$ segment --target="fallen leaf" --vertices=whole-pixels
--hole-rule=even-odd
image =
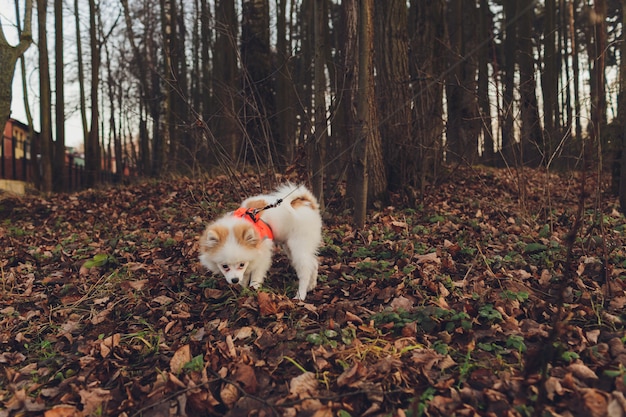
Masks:
[[[230,408],[236,403],[240,396],[238,388],[234,385],[229,383],[224,385],[220,391],[220,397],[225,405]]]
[[[578,378],[581,379],[598,379],[596,373],[583,363],[578,362],[570,364],[567,368]]]
[[[318,381],[316,375],[311,372],[306,372],[290,380],[289,385],[289,390],[290,394],[295,396],[299,398],[305,398],[313,396],[317,394]]]
[[[102,407],[108,401],[112,398],[109,390],[102,389],[102,388],[98,387],[84,390],[80,390],[79,393],[83,407],[83,415],[89,416],[93,414]]]
[[[184,345],[176,351],[170,361],[170,369],[173,374],[178,375],[182,370],[185,364],[189,363],[192,360],[190,346],[188,345]]]
[[[581,390],[583,394],[584,407],[590,412],[589,417],[603,417],[607,415],[608,403],[607,394],[596,389],[590,388],[586,388]]]
[[[258,384],[254,370],[251,366],[244,364],[238,364],[235,371],[233,375],[234,380],[239,383],[242,387],[247,393],[252,394],[256,393]]]
[[[44,417],[79,417],[83,415],[76,407],[69,405],[58,405],[44,412]]]
[[[259,305],[260,312],[262,316],[266,316],[273,315],[277,314],[278,310],[277,304],[272,300],[270,294],[266,292],[259,292],[257,296],[257,300]]]
[[[100,344],[100,353],[103,358],[105,358],[109,356],[112,350],[120,344],[121,336],[119,333],[113,335],[103,339]]]

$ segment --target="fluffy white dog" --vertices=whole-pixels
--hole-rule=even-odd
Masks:
[[[270,194],[251,197],[242,202],[241,208],[220,218],[208,225],[200,239],[200,261],[210,272],[223,274],[228,283],[257,288],[261,286],[271,265],[274,241],[283,246],[299,279],[298,292],[294,298],[304,300],[308,291],[314,289],[317,283],[318,263],[317,251],[322,241],[322,223],[317,200],[305,186],[286,183]]]

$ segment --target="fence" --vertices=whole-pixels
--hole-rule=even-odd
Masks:
[[[34,169],[38,169],[40,173],[42,172],[40,159],[42,155],[37,155],[36,164],[34,164],[31,155],[31,144],[29,140],[19,141],[14,137],[8,137],[3,134],[3,140],[0,146],[0,179],[17,180],[32,183],[34,182]],[[83,159],[73,154],[66,152],[65,160],[66,160],[65,166],[67,183],[67,191],[77,191],[83,189],[86,183],[86,171],[83,163],[76,162]],[[112,172],[104,169],[100,171],[99,182],[104,183],[111,183],[119,181],[119,176]],[[132,176],[132,172],[124,173],[124,177]]]

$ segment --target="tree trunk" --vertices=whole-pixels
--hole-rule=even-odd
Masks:
[[[179,11],[175,0],[161,0],[161,11],[162,35],[165,44],[163,54],[165,89],[165,122],[169,143],[168,155],[167,160],[171,165],[162,167],[161,175],[171,169],[181,172],[187,173],[191,170],[195,152],[195,145],[188,138],[192,136],[187,134],[185,128],[188,124],[187,109],[187,84],[186,65],[183,57],[184,51],[184,31],[179,21],[179,14],[183,11]]]
[[[81,118],[83,143],[87,143],[89,134],[86,113],[86,95],[84,75],[84,67],[83,60],[82,43],[80,33],[80,25],[79,0],[74,0],[75,22],[77,58],[79,93],[79,111]]]
[[[590,135],[592,140],[599,141],[601,131],[606,122],[606,112],[605,71],[606,37],[606,25],[607,7],[606,0],[595,0],[593,5],[594,9],[594,16],[591,22],[592,26],[591,28],[592,32],[589,36],[589,52],[592,62],[590,86],[591,100],[591,112]]]
[[[370,103],[374,98],[370,96],[370,78],[372,74],[373,31],[372,22],[372,0],[363,0],[359,3],[358,34],[358,64],[359,72],[356,97],[357,111],[358,134],[352,151],[348,182],[349,192],[354,202],[354,212],[353,221],[356,227],[360,229],[364,228],[367,212],[368,180],[368,151],[370,147],[367,142],[371,139],[371,127]]]
[[[469,52],[473,50],[475,32],[477,11],[475,2],[464,0],[451,0],[450,5],[448,30],[449,34],[449,65],[446,89],[448,120],[446,129],[447,149],[447,160],[451,162],[463,162],[471,164],[476,161],[478,153],[478,138],[480,130],[478,111],[476,77],[477,68],[475,56]]]
[[[545,151],[544,158],[551,158],[560,140],[559,129],[559,112],[558,99],[559,89],[558,82],[560,69],[558,63],[559,55],[556,48],[556,36],[559,32],[559,28],[556,23],[556,7],[555,0],[545,0],[545,6],[543,30],[544,37],[543,70],[541,73],[541,80],[543,103],[543,115],[545,138],[545,145],[541,151]],[[533,21],[525,26],[532,30]],[[532,36],[532,32],[521,36]]]
[[[47,36],[47,0],[38,0],[38,31],[39,35],[38,40],[39,51],[40,99],[40,137],[41,167],[42,175],[41,190],[45,192],[53,191],[52,151],[53,153],[51,109],[52,105],[51,100],[51,85],[49,71],[49,62]]]
[[[620,165],[619,172],[619,177],[613,179],[619,181],[618,189],[620,206],[622,213],[626,213],[626,42],[620,43],[620,55],[622,58],[619,64],[619,83],[618,106],[617,120],[621,131],[621,157],[619,161]],[[621,17],[622,25],[626,24],[626,0],[621,0],[622,13]]]
[[[12,95],[12,85],[17,59],[23,55],[32,42],[32,0],[27,0],[25,10],[24,25],[20,35],[20,40],[17,46],[13,46],[9,45],[5,37],[1,22],[0,23],[0,61],[2,64],[0,66],[0,125],[4,127],[5,123],[10,118]]]
[[[127,37],[131,46],[132,53],[136,64],[138,80],[140,85],[141,101],[145,104],[152,123],[153,146],[150,150],[150,139],[146,120],[142,117],[139,123],[140,153],[139,157],[143,174],[156,176],[163,167],[164,161],[164,150],[163,137],[160,127],[161,105],[162,99],[161,95],[160,78],[155,70],[155,54],[158,49],[154,42],[153,25],[147,25],[144,35],[144,49],[140,50],[135,40],[136,36],[133,29],[133,24],[129,9],[128,0],[121,0],[126,25]]]
[[[212,80],[214,67],[212,69],[211,54],[211,49],[215,50],[213,28],[216,23],[212,18],[210,7],[207,0],[200,0],[200,70],[199,76],[201,81],[198,92],[201,96],[200,102],[201,106],[201,116],[203,123],[202,127],[205,129],[202,143],[204,167],[205,169],[216,163],[217,159],[213,157],[214,153],[212,144],[209,141],[212,137],[210,121],[212,112],[212,104],[215,98],[214,93],[216,86]],[[214,54],[216,59],[221,54]],[[229,53],[232,51],[224,51],[224,53]]]
[[[338,67],[337,72],[341,75],[338,79],[337,94],[336,100],[338,104],[335,116],[331,119],[333,132],[329,149],[336,159],[336,171],[345,174],[346,168],[350,169],[352,148],[359,132],[357,125],[356,102],[357,85],[359,72],[358,63],[358,5],[357,0],[343,0],[341,4],[341,10],[338,27],[340,31],[339,36]],[[350,179],[354,175],[347,171]],[[348,183],[350,193],[352,188]],[[347,197],[353,198],[352,194]]]
[[[212,163],[222,163],[233,164],[237,157],[237,153],[240,146],[240,141],[237,129],[238,119],[237,89],[239,89],[238,82],[237,55],[237,17],[233,0],[218,0],[216,4],[216,23],[217,29],[215,50],[221,52],[213,55],[214,92],[216,104],[214,112],[214,122],[212,123],[214,134],[209,138],[213,156]]]
[[[26,142],[29,146],[25,151],[26,158],[29,159],[28,169],[30,177],[34,183],[36,189],[41,189],[41,178],[37,161],[37,158],[32,156],[39,154],[39,147],[37,141],[38,136],[34,134],[33,120],[30,105],[28,98],[28,87],[26,71],[26,62],[23,54],[19,56],[20,64],[23,101],[28,128]],[[18,35],[21,40],[23,33],[21,25],[20,10],[18,2],[15,2],[15,12]],[[2,37],[1,28],[0,26],[0,37]],[[26,13],[32,13],[32,4],[31,10]],[[28,22],[29,26],[33,23]]]
[[[56,112],[55,116],[56,136],[53,165],[54,182],[53,186],[55,191],[66,191],[67,187],[67,171],[65,167],[65,133],[64,78],[64,51],[63,38],[64,34],[63,25],[63,0],[54,0],[55,24],[55,84]]]
[[[579,86],[580,80],[580,70],[577,49],[578,51],[578,44],[576,34],[577,26],[575,16],[575,11],[577,7],[577,0],[572,0],[568,4],[568,13],[570,25],[572,58],[573,80],[572,80],[574,95],[574,108],[575,132],[576,140],[578,141],[582,140],[582,130],[580,100]]]
[[[444,127],[443,120],[443,81],[441,77],[445,73],[446,63],[445,58],[441,52],[445,49],[444,41],[447,37],[446,27],[444,18],[446,5],[444,0],[435,0],[427,2],[419,0],[412,0],[410,6],[409,28],[413,28],[414,32],[410,33],[410,71],[413,82],[411,91],[413,98],[413,124],[411,134],[417,141],[416,158],[420,163],[414,181],[423,197],[427,183],[437,176],[442,160],[442,139]],[[409,205],[417,205],[416,196],[410,196]]]
[[[241,44],[241,54],[243,70],[244,106],[244,122],[248,142],[246,159],[250,163],[272,169],[275,152],[273,139],[276,131],[274,127],[276,122],[274,90],[271,74],[271,58],[269,28],[269,0],[243,0],[243,9]]]
[[[515,139],[513,126],[514,116],[514,98],[515,78],[516,62],[515,55],[518,47],[517,36],[517,24],[518,0],[504,1],[504,35],[503,48],[504,52],[503,75],[503,89],[502,108],[499,115],[499,119],[501,128],[501,144],[500,149],[504,165],[518,164],[519,151]]]
[[[296,131],[293,86],[290,58],[291,60],[290,37],[288,37],[286,12],[287,0],[277,0],[277,54],[276,58],[278,62],[276,95],[277,121],[278,136],[276,145],[281,164],[287,166],[293,162],[294,152],[294,142]]]
[[[106,84],[109,102],[109,149],[111,144],[111,137],[112,135],[113,146],[113,150],[115,165],[115,177],[117,182],[121,182],[121,170],[123,166],[122,155],[121,133],[116,124],[116,96],[116,84],[112,66],[111,67],[112,58],[109,53],[109,48],[105,43],[105,56],[107,76],[107,80]],[[111,173],[112,156],[110,150],[107,160],[107,168]]]
[[[534,19],[534,0],[524,0],[520,3],[522,15],[519,20],[517,37],[519,49],[519,56],[518,60],[520,84],[520,102],[522,122],[521,127],[521,138],[522,162],[526,165],[537,167],[542,163],[542,157],[547,149],[543,141],[542,132],[539,116],[539,110],[536,92],[536,86],[534,60],[534,53],[532,41],[532,27]]]
[[[480,0],[479,21],[479,33],[478,38],[483,43],[480,48],[479,52],[478,67],[478,103],[480,114],[480,119],[482,126],[482,147],[481,162],[489,166],[494,164],[494,133],[492,128],[491,105],[489,95],[489,81],[490,77],[488,64],[492,61],[492,50],[494,46],[493,41],[486,42],[487,39],[493,39],[494,35],[493,30],[493,19],[488,0]]]
[[[417,148],[417,139],[411,135],[411,99],[408,87],[410,78],[408,56],[408,38],[407,25],[408,13],[406,0],[375,0],[376,28],[375,37],[380,40],[376,44],[376,72],[377,100],[380,123],[380,129],[386,164],[386,172],[390,189],[397,190],[408,185],[415,186],[421,162],[414,153]]]
[[[99,143],[99,73],[101,61],[100,50],[100,46],[98,38],[97,15],[95,0],[89,0],[90,41],[91,57],[91,89],[90,93],[91,107],[90,128],[85,147],[85,161],[86,183],[86,187],[93,187],[98,184],[101,167],[101,151]]]
[[[315,122],[314,139],[309,146],[312,171],[311,175],[312,189],[322,208],[324,207],[324,195],[323,191],[325,155],[327,138],[326,97],[326,78],[324,74],[325,64],[325,50],[324,27],[327,23],[327,17],[324,12],[325,10],[324,4],[326,0],[316,0],[314,10],[314,32],[315,46],[314,69],[314,92]]]

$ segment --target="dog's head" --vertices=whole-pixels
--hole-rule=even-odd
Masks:
[[[200,261],[207,267],[215,272],[215,267],[220,271],[230,285],[244,282],[245,273],[251,263],[257,255],[260,239],[254,227],[247,221],[240,219],[222,219],[208,226],[205,230],[200,240]]]

